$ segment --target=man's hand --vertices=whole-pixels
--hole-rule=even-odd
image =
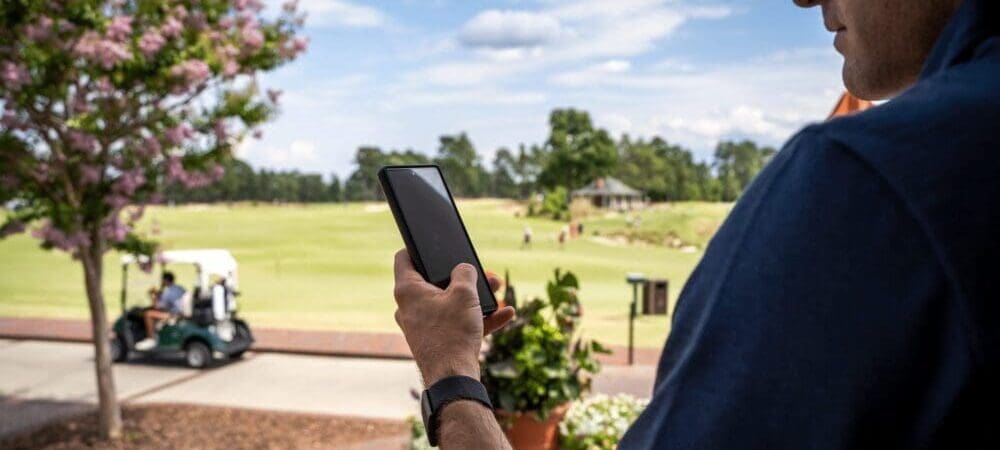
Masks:
[[[476,286],[478,271],[470,264],[460,264],[452,270],[450,286],[443,290],[425,281],[415,269],[405,248],[395,254],[395,285],[394,294],[398,307],[394,317],[402,330],[427,387],[441,379],[455,374],[480,379],[480,372],[478,358],[483,336],[501,328],[514,317],[514,309],[508,306],[498,310],[488,317],[483,318]],[[498,277],[488,276],[489,284],[495,292],[502,284]]]

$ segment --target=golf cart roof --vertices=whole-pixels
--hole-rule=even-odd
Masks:
[[[156,260],[162,264],[170,264],[174,263],[195,265],[203,276],[216,275],[231,279],[235,278],[237,269],[237,262],[228,250],[220,249],[190,249],[188,250],[173,250],[163,251],[157,254]],[[143,263],[148,262],[147,256],[138,256],[127,254],[121,257],[122,265],[126,265],[136,262]]]

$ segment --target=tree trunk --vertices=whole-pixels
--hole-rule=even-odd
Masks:
[[[122,420],[113,377],[109,344],[110,340],[102,288],[103,262],[103,243],[95,238],[91,245],[80,249],[80,257],[84,270],[85,282],[91,317],[92,333],[95,352],[95,364],[99,405],[99,425],[101,436],[106,439],[118,439],[122,433]]]

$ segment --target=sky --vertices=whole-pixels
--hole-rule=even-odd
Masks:
[[[719,141],[746,138],[777,148],[804,124],[824,119],[844,89],[840,76],[841,57],[832,49],[832,36],[823,28],[819,10],[800,10],[789,0],[496,0],[402,0],[365,2],[357,0],[299,0],[307,16],[303,33],[311,41],[308,51],[296,61],[260,78],[263,87],[282,90],[280,116],[263,127],[262,139],[245,141],[237,153],[254,166],[347,176],[353,170],[352,159],[357,147],[365,145],[435,154],[439,135],[466,132],[487,165],[498,148],[545,142],[551,109],[572,107],[588,111],[596,126],[607,129],[613,136],[660,137],[690,149],[698,160],[706,160]],[[269,0],[272,11],[284,0]]]

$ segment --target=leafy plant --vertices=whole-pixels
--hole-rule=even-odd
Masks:
[[[543,421],[554,407],[579,398],[591,389],[591,376],[600,371],[600,364],[594,357],[596,353],[610,353],[599,342],[573,338],[581,313],[581,307],[577,294],[579,287],[578,279],[570,272],[562,273],[556,268],[554,279],[547,283],[548,300],[536,298],[520,305],[517,317],[507,327],[491,336],[481,366],[483,380],[496,407],[511,412],[534,412]]]
[[[412,416],[407,417],[407,422],[410,427],[410,441],[408,445],[408,450],[429,450],[433,448],[429,443],[422,420]]]
[[[628,428],[638,417],[648,404],[647,400],[640,400],[626,394],[611,397],[599,394],[573,404],[559,424],[560,443],[562,450],[583,450],[614,449]]]

